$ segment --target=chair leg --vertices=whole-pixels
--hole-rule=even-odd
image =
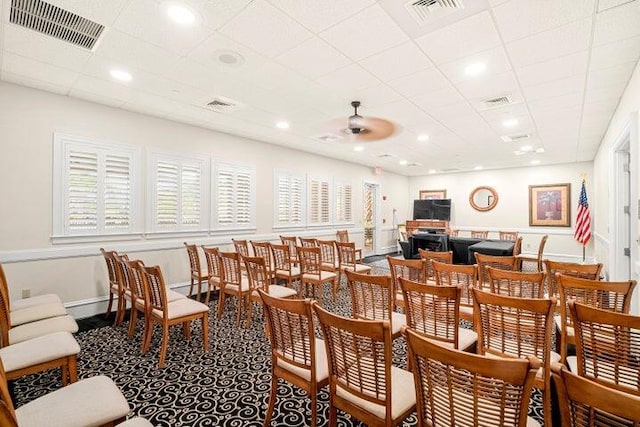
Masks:
[[[187,341],[190,340],[191,336],[191,331],[190,324],[191,326],[191,321],[187,321],[183,322],[183,333]]]
[[[67,362],[66,362],[60,366],[61,376],[61,382],[63,387],[69,384],[69,372],[68,367],[67,360]]]
[[[545,426],[552,426],[552,420],[553,418],[551,412],[551,399],[550,394],[551,392],[549,384],[546,384],[544,390],[542,390],[543,394],[543,418]]]
[[[271,388],[268,406],[263,425],[263,427],[269,426],[271,421],[273,411],[275,406],[275,402],[277,397],[278,378],[272,374]]]
[[[242,312],[244,299],[241,295],[237,295],[237,304],[236,323],[236,327],[240,326],[240,321]]]
[[[72,383],[76,382],[78,380],[77,371],[77,355],[73,355],[68,357],[67,369],[68,371],[69,382]]]
[[[128,331],[128,338],[132,338],[135,332],[136,325],[137,321],[137,310],[134,305],[133,303],[132,305],[130,319],[130,321]]]
[[[339,282],[334,279],[331,284],[333,301],[335,303],[337,299],[337,295],[339,287]]]
[[[317,423],[317,390],[315,390],[310,393],[311,407],[311,427],[316,427]]]
[[[154,322],[150,319],[146,322],[148,322],[146,329],[144,343],[143,342],[142,354],[144,354],[149,351],[151,339],[153,334]]]
[[[201,321],[201,325],[203,336],[203,351],[206,352],[209,350],[209,344],[208,323],[208,312],[204,312]]]
[[[161,347],[160,357],[158,366],[161,368],[164,367],[166,354],[168,346],[169,335],[168,330],[168,324],[164,323],[166,324],[163,324],[163,333]]]
[[[224,291],[221,291],[218,303],[218,307],[217,314],[218,320],[221,319],[225,306],[226,294]]]
[[[113,293],[110,288],[108,306],[105,314],[105,318],[108,318],[111,313],[112,306],[114,297],[114,293]]]
[[[189,292],[189,297],[192,297],[193,294],[194,280],[193,276],[191,276]]]
[[[250,324],[252,319],[254,302],[249,299],[248,304],[248,312],[247,317],[245,321],[244,328],[246,329],[248,328]]]
[[[211,286],[207,280],[207,290],[205,300],[205,305],[208,305],[210,300],[210,296]]]
[[[329,407],[330,405],[329,412],[329,426],[332,427],[337,425],[337,409],[334,404],[330,400]]]
[[[122,322],[124,319],[124,315],[126,308],[126,302],[123,296],[119,294],[118,301],[118,302],[116,314],[114,321],[114,326],[119,326]]]

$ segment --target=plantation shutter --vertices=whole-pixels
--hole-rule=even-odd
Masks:
[[[196,165],[183,165],[181,176],[181,189],[182,225],[189,226],[195,226],[200,225],[201,217],[201,187],[202,177],[201,168]]]
[[[66,227],[69,232],[94,231],[98,231],[98,218],[99,154],[97,150],[92,152],[76,150],[70,150],[67,155],[67,210]]]
[[[178,172],[178,168],[177,164],[164,161],[158,161],[156,168],[156,207],[155,224],[161,226],[174,226],[178,224],[178,189],[179,185]]]
[[[304,178],[297,176],[285,171],[276,172],[275,186],[276,194],[275,198],[276,210],[276,226],[298,226],[302,225],[304,220],[303,216],[304,190]]]
[[[219,228],[255,228],[255,168],[225,164],[218,164],[216,170],[216,177],[215,181],[216,187],[216,223]]]
[[[344,223],[352,222],[352,187],[350,184],[342,183],[336,183],[335,188],[335,222]]]
[[[131,158],[128,156],[123,156],[108,154],[107,153],[105,163],[104,196],[105,222],[105,227],[107,230],[127,228],[131,225],[131,216],[132,184],[131,169],[132,171]]]
[[[310,181],[310,188],[309,192],[310,204],[309,223],[315,225],[322,224],[326,224],[330,222],[329,197],[329,182],[325,180],[313,178]]]

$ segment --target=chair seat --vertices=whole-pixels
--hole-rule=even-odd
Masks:
[[[560,316],[554,316],[554,321],[558,330],[562,332],[562,320]],[[568,338],[569,337],[574,337],[575,335],[574,328],[571,326],[567,326],[566,333]]]
[[[315,337],[315,357],[316,377],[316,381],[320,382],[328,378],[329,374],[328,367],[328,362],[325,344],[323,340]],[[310,382],[310,370],[293,365],[281,359],[277,359],[278,366]],[[296,360],[299,358],[295,357],[293,359],[300,363],[304,363],[304,359]],[[291,353],[287,357],[291,358]]]
[[[459,312],[460,314],[464,314],[468,316],[473,317],[473,307],[468,306],[464,306],[460,305],[459,308]]]
[[[9,330],[9,344],[14,344],[45,335],[56,332],[64,331],[74,333],[78,331],[78,326],[74,319],[69,315],[65,315],[37,321],[14,327]]]
[[[413,374],[398,367],[392,366],[391,369],[391,417],[395,419],[416,405],[416,399],[415,388],[413,384]],[[354,395],[338,384],[336,388],[336,394],[340,397],[383,420],[385,419],[385,407],[371,402]],[[354,367],[350,369],[358,369]]]
[[[102,425],[126,416],[129,411],[129,406],[126,400],[114,382],[106,376],[95,376],[72,384],[47,394],[16,409],[16,415],[19,426],[24,427],[81,427]]]
[[[474,330],[465,328],[458,328],[458,349],[461,351],[465,351],[472,348],[477,342],[478,337],[476,332]],[[430,341],[437,344],[447,348],[454,349],[453,343],[440,341],[436,339],[430,339]],[[486,356],[493,357],[497,357],[496,355],[488,354]]]
[[[356,264],[352,266],[348,266],[344,267],[345,272],[346,271],[352,271],[358,273],[367,273],[371,271],[371,266],[363,264]]]
[[[236,293],[245,292],[249,292],[250,288],[250,286],[249,281],[247,277],[243,275],[241,279],[240,285],[231,283],[226,283],[225,286],[225,291],[230,291]]]
[[[186,298],[182,298],[168,303],[166,308],[167,310],[167,317],[169,320],[209,311],[209,306],[194,300]],[[153,313],[157,318],[162,318],[163,314],[161,310],[155,309],[154,308]]]
[[[300,276],[300,268],[297,266],[293,266],[290,272],[287,270],[277,269],[275,273],[276,273],[277,276],[282,277],[295,277]]]
[[[326,269],[327,269],[327,271],[337,270],[339,267],[339,265],[337,261],[332,262],[334,263],[322,262],[321,264],[321,268]]]
[[[333,280],[337,277],[335,273],[326,271],[320,271],[320,274],[312,274],[306,273],[302,275],[302,279],[305,280],[318,280],[322,281]]]
[[[297,295],[297,291],[291,288],[279,285],[269,285],[268,294],[275,297],[280,298],[288,298]],[[258,292],[255,289],[252,293],[252,297],[259,298]]]
[[[153,427],[153,425],[149,421],[144,418],[140,417],[135,417],[117,425],[117,427]]]
[[[47,303],[35,306],[28,307],[16,310],[11,310],[10,314],[11,326],[13,327],[32,322],[53,317],[62,316],[68,314],[62,303],[51,302],[53,303]]]
[[[6,372],[11,372],[57,359],[79,354],[81,348],[70,332],[57,332],[50,334],[38,337],[5,347],[0,349],[0,356]]]
[[[395,312],[391,312],[391,331],[392,337],[401,332],[402,327],[406,325],[406,315],[402,313]]]
[[[560,361],[561,357],[561,355],[551,350],[550,355],[550,363],[556,363]],[[537,372],[536,374],[536,378],[539,379],[543,379],[544,375],[544,366],[541,366]],[[502,356],[491,353],[485,353],[485,356],[492,358],[502,358]],[[577,360],[576,363],[576,371],[574,372],[577,372]],[[513,355],[512,357],[516,357],[518,356]],[[510,357],[512,356],[503,356],[506,357]],[[571,365],[569,365],[570,367],[571,369]]]
[[[54,303],[58,303],[62,304],[62,301],[58,295],[54,294],[42,294],[44,295],[39,295],[28,298],[11,301],[10,305],[11,311],[18,310],[26,308],[43,304]]]
[[[166,291],[167,301],[170,302],[186,298],[186,296],[178,292],[168,289]]]

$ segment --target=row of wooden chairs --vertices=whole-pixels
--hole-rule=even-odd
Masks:
[[[500,240],[515,241],[518,237],[518,232],[506,231],[498,231],[499,239]],[[470,230],[470,238],[488,239],[489,230]],[[452,229],[450,232],[450,236],[455,237],[459,237],[460,231],[456,229]]]

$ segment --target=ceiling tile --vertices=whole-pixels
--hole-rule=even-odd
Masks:
[[[379,84],[379,80],[377,79],[357,64],[353,64],[335,71],[318,79],[317,82],[331,89],[344,91],[347,93]]]
[[[339,22],[355,14],[365,8],[375,3],[375,0],[327,0],[306,2],[298,0],[269,0],[269,2],[293,18],[312,31],[318,33]]]
[[[411,96],[409,99],[417,105],[426,111],[429,111],[430,109],[459,103],[463,102],[464,99],[460,93],[451,85],[448,83],[441,88],[418,96]]]
[[[639,36],[603,45],[593,48],[590,61],[589,67],[592,71],[630,62],[637,61],[640,56],[640,36]]]
[[[71,87],[72,86],[61,86],[50,82],[33,79],[20,74],[16,74],[6,71],[0,71],[0,78],[4,81],[49,92],[63,95],[67,95]]]
[[[393,88],[402,94],[407,97],[417,97],[440,89],[449,86],[449,82],[447,80],[439,70],[435,68],[430,68],[413,74],[389,81],[388,84]]]
[[[632,1],[621,6],[607,10],[596,15],[596,22],[593,40],[593,45],[598,46],[640,35],[640,25],[637,24],[640,22],[640,2],[636,1]]]
[[[624,91],[627,85],[627,82],[620,82],[607,85],[599,84],[597,89],[593,88],[588,88],[584,95],[586,103],[599,102],[607,102],[614,101],[617,103]]]
[[[193,5],[193,8],[201,12],[203,20],[202,25],[212,29],[216,29],[227,23],[232,18],[254,0],[187,0],[189,5]]]
[[[519,92],[518,85],[514,74],[511,70],[504,73],[496,75],[490,75],[485,77],[472,80],[461,81],[455,85],[465,98],[474,103],[482,100],[494,98],[507,95],[512,95]]]
[[[522,86],[532,86],[547,82],[581,74],[586,75],[589,59],[589,52],[585,50],[580,52],[519,68],[515,70],[519,80]]]
[[[325,40],[334,46],[350,58],[357,61],[407,41],[408,37],[379,5],[374,5],[319,34]]]
[[[587,90],[597,90],[622,83],[626,84],[629,80],[638,62],[634,61],[623,64],[607,68],[589,72],[588,77]]]
[[[522,89],[527,101],[532,101],[540,99],[569,94],[575,92],[581,92],[584,90],[586,79],[586,75],[579,75],[566,78],[560,79],[532,86],[524,86]]]
[[[350,60],[336,49],[319,38],[314,36],[301,44],[289,50],[276,58],[277,61],[311,79],[315,79],[350,64]]]
[[[499,46],[501,43],[499,37],[492,20],[488,12],[482,12],[416,39],[417,43],[428,56],[432,60],[437,64],[448,62]]]
[[[382,83],[375,86],[368,87],[354,91],[352,95],[348,96],[340,96],[345,100],[349,99],[350,102],[354,98],[361,101],[363,105],[378,105],[385,104],[400,100],[403,97],[398,92],[385,84]]]
[[[591,31],[591,18],[588,18],[570,23],[558,28],[541,33],[513,42],[507,44],[507,51],[515,68],[518,68],[585,50],[589,47]]]
[[[217,32],[201,43],[186,56],[188,58],[198,62],[207,67],[213,68],[217,71],[230,74],[237,76],[242,75],[251,70],[255,70],[269,59],[249,48],[226,37]],[[239,54],[242,58],[242,64],[236,65],[230,65],[218,60],[219,56],[226,53]]]
[[[469,81],[480,80],[488,76],[500,74],[510,70],[511,66],[509,60],[503,47],[502,46],[462,58],[458,60],[439,65],[439,68],[443,73],[451,82],[456,83],[464,81]],[[465,73],[465,69],[468,65],[481,63],[487,65],[485,70],[480,76],[470,76]]]
[[[111,26],[115,20],[129,1],[130,0],[94,0],[90,1],[80,0],[48,0],[47,2],[98,23],[107,26]]]
[[[359,62],[367,70],[379,78],[385,80],[390,80],[417,72],[421,70],[434,67],[433,65],[423,52],[417,47],[413,41],[409,41],[380,53],[369,57]]]
[[[80,75],[80,73],[40,62],[13,54],[7,53],[3,56],[2,67],[1,71],[23,76],[29,79],[45,82],[58,86],[70,88]]]
[[[269,57],[274,57],[301,43],[312,36],[310,32],[294,20],[264,0],[255,0],[232,20],[221,28],[220,32],[234,40],[243,44]]]

